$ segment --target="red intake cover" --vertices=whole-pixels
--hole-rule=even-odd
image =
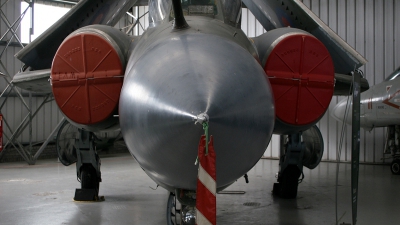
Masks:
[[[317,39],[310,35],[296,33],[285,37],[277,44],[273,48],[269,55],[264,68],[271,84],[274,95],[275,103],[275,109],[277,118],[288,124],[295,125],[306,125],[315,122],[324,114],[328,107],[332,98],[334,89],[334,66],[329,53],[325,46]]]
[[[119,56],[117,52],[110,42],[98,35],[90,33],[81,33],[66,39],[59,48],[53,61],[51,72],[52,89],[56,101],[59,107],[66,116],[71,120],[79,124],[90,125],[100,122],[110,117],[117,108],[123,80],[124,69]]]

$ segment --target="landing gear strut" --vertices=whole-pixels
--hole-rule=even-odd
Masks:
[[[393,160],[390,167],[392,173],[396,175],[400,175],[400,145],[399,147],[400,141],[400,126],[398,125],[390,125],[392,126],[388,126],[388,130],[386,139],[385,150],[384,154],[391,154],[393,158]]]
[[[185,190],[181,189],[176,189],[175,193],[171,192],[168,199],[167,208],[167,225],[196,225],[196,192],[194,191]]]
[[[302,161],[304,156],[305,146],[303,142],[301,142],[301,133],[287,135],[289,141],[285,144],[285,135],[281,135],[281,145],[280,164],[279,162],[280,169],[277,177],[278,183],[274,183],[273,190],[273,194],[278,196],[282,198],[292,199],[297,197],[297,193],[298,185],[301,181],[300,177],[303,173],[303,165]]]
[[[400,175],[400,159],[398,158],[396,158],[392,161],[391,166],[391,172],[396,175]]]
[[[280,160],[279,164],[278,183],[274,183],[273,194],[285,198],[296,198],[298,185],[304,178],[303,167],[307,167],[309,169],[313,169],[317,167],[321,161],[323,155],[324,149],[323,137],[318,127],[315,125],[304,131],[287,135],[281,135]]]
[[[81,130],[79,130],[79,139],[76,145],[77,160],[76,167],[77,174],[78,180],[81,184],[81,189],[76,189],[74,200],[79,201],[95,201],[99,200],[99,184],[101,181],[101,175],[100,168],[101,162],[94,145],[94,136],[92,132]]]

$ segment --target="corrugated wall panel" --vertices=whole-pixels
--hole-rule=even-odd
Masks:
[[[34,142],[46,139],[47,137],[57,124],[62,117],[54,101],[45,104],[43,108],[38,113],[36,117],[32,121],[32,137]],[[11,128],[11,132],[7,127],[4,127],[5,134],[10,137],[12,132],[14,132],[29,112],[18,97],[9,97],[6,102],[5,105],[1,111]],[[5,67],[5,69],[0,67],[0,71],[9,73],[12,76],[17,73],[23,64],[13,56],[22,48],[20,47],[9,46],[1,60]],[[21,1],[8,1],[2,9],[5,13],[11,24],[20,16],[21,12],[20,5]],[[42,97],[32,97],[32,106],[33,112],[43,102],[44,98]],[[28,142],[29,138],[29,131],[27,128],[18,139],[19,141]],[[7,31],[7,27],[3,20],[1,20],[0,25],[1,37]],[[3,91],[6,86],[6,83],[3,78],[0,78],[0,91]],[[51,5],[70,8],[72,5],[56,3],[52,3]],[[29,104],[29,97],[24,97],[25,102]],[[6,39],[7,40],[11,39],[11,34],[7,34]],[[1,103],[6,99],[1,97],[0,102]],[[4,46],[0,46],[0,50],[4,50]],[[23,91],[24,95],[28,93]],[[0,4],[4,4],[3,0]],[[6,142],[8,140],[5,136]]]
[[[385,12],[384,19],[384,34],[383,32],[384,38],[384,59],[385,64],[384,67],[384,71],[383,73],[385,77],[397,66],[398,62],[395,62],[394,47],[394,34],[395,30],[393,26],[394,22],[394,1],[384,1],[384,7],[383,11]],[[397,13],[395,14],[398,14],[398,10]]]
[[[395,64],[400,64],[400,39],[399,41],[400,33],[400,27],[398,23],[400,23],[397,21],[400,21],[400,1],[394,1],[395,7],[393,7],[394,9],[395,19],[393,20],[393,24],[397,24],[398,25],[394,26],[394,34],[395,50],[394,61],[395,67],[399,66]]]
[[[21,123],[23,115],[23,107],[21,103],[18,98],[13,97],[9,97],[1,111],[4,116],[12,130],[15,130],[17,126]],[[22,48],[20,47],[9,46],[0,59],[3,66],[0,66],[0,71],[4,73],[12,76],[20,69],[22,65],[19,61],[14,59],[14,55]],[[20,15],[20,1],[1,1],[2,6],[3,5],[2,9],[9,23],[12,24],[17,20]],[[8,27],[4,19],[1,19],[0,26],[0,37],[7,33],[6,37],[1,41],[7,41],[18,42],[12,35],[11,31],[9,31]],[[0,78],[0,93],[4,90],[8,83],[2,78]],[[10,130],[5,123],[4,131],[7,136],[11,136]],[[20,29],[15,29],[18,27],[14,25],[14,29],[18,34]],[[6,48],[3,44],[0,48],[1,52]],[[6,98],[1,98],[0,103],[4,102]]]
[[[25,118],[27,115],[28,111],[26,107],[22,104],[22,100],[16,97],[13,98],[14,102],[14,106],[15,112],[19,112],[19,119],[17,116],[14,120],[16,126],[14,128],[14,132]],[[29,141],[28,131],[26,129],[25,132],[24,132],[20,135],[18,140],[25,142]],[[25,104],[29,104],[30,103],[26,100],[29,99],[25,97],[24,100],[27,103]],[[33,98],[32,101],[34,100]],[[35,127],[37,127],[36,125]]]
[[[241,21],[241,27],[244,32],[245,33],[247,34],[248,33],[247,30],[248,26],[249,27],[248,23],[249,25],[247,18],[249,10],[245,9],[242,10]]]
[[[303,0],[303,2],[302,0],[303,4],[307,5],[307,7],[308,5],[311,10],[311,4],[312,0]]]
[[[304,2],[306,6],[307,5],[318,17],[320,14],[320,6],[319,1],[311,1],[311,6],[308,2],[308,5],[307,2]]]
[[[353,47],[355,47],[355,36],[356,30],[354,29],[356,25],[356,13],[355,1],[346,1],[347,5],[343,4],[341,4],[339,5],[339,9],[346,7],[346,17],[344,21],[341,21],[339,22],[345,24],[346,34],[342,36],[346,41],[349,44]]]
[[[7,21],[11,24],[14,22],[17,17],[18,13],[16,13],[15,8],[16,10],[15,4],[5,4],[2,9],[5,16],[10,21]],[[1,24],[2,30],[1,28],[2,34],[5,34],[6,31],[7,33],[8,28],[4,20],[1,20],[2,26]],[[8,32],[7,37],[6,35],[6,40],[8,40],[12,37],[11,32]],[[0,35],[2,36],[4,35]],[[3,4],[3,1],[2,2]]]
[[[386,39],[384,33],[384,21],[385,21],[384,17],[386,16],[384,13],[384,1],[374,1],[374,13],[375,17],[374,32],[375,39],[374,43],[375,51],[375,58],[372,60],[375,65],[375,70],[373,71],[374,81],[375,84],[381,83],[385,77],[385,66],[386,56],[387,52],[385,52],[385,41]],[[385,132],[383,128],[374,129],[374,140],[373,153],[372,158],[373,156],[373,162],[381,162],[383,157],[383,150],[384,146]],[[393,71],[392,69],[389,73]]]
[[[374,33],[375,25],[374,21],[376,16],[374,13],[374,0],[366,0],[365,3],[365,17],[364,15],[365,21],[365,52],[364,56],[370,61],[366,65],[365,74],[370,83],[370,85],[374,84],[374,76],[373,72],[375,69],[374,59],[375,57],[374,38],[375,39]],[[373,152],[374,140],[375,134],[374,136],[375,131],[367,132],[364,129],[363,134],[365,134],[361,136],[361,140],[364,140],[364,145],[360,145],[361,149],[365,149],[365,161],[373,162]]]
[[[248,12],[247,15],[247,22],[248,24],[252,24],[252,25],[247,27],[247,36],[250,37],[255,37],[256,20],[254,16],[251,12]]]

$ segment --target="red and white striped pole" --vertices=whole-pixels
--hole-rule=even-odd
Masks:
[[[200,141],[198,149],[198,154],[199,166],[197,183],[196,200],[196,225],[216,225],[216,160],[216,156],[213,145],[213,136],[210,137],[210,141],[211,142],[207,143],[207,139],[208,139],[206,135],[202,135]]]

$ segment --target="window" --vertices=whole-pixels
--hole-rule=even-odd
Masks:
[[[34,34],[31,38],[32,42],[35,39],[52,25],[59,19],[67,13],[71,8],[66,8],[48,5],[45,5],[36,3],[34,6]],[[21,36],[20,36],[22,43],[29,43],[29,36],[30,26],[31,20],[30,22],[31,14],[30,16],[31,11],[29,8],[23,19],[21,25]],[[21,14],[28,7],[28,3],[24,2],[21,2]]]
[[[182,0],[182,4],[183,10],[184,15],[197,16],[205,16],[214,17],[214,15],[217,15],[217,6],[214,2],[213,0],[212,1],[206,0]]]

